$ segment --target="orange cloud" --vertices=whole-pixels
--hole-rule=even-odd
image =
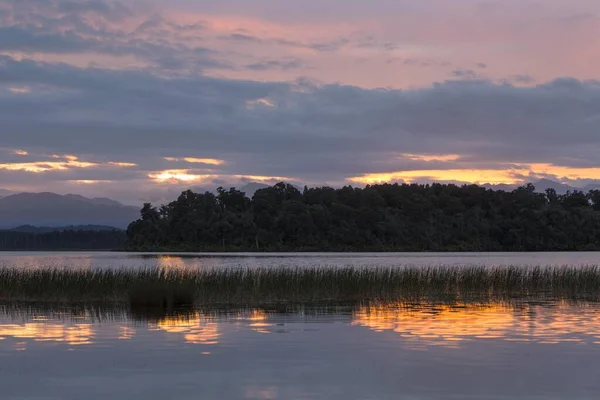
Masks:
[[[138,165],[134,163],[124,162],[109,162],[108,164],[112,166],[122,167],[126,168],[130,167],[134,167],[138,166]]]
[[[211,174],[197,174],[187,169],[170,169],[172,170],[157,171],[148,174],[148,177],[152,180],[158,183],[202,182],[211,179],[219,179],[233,181],[237,180],[261,182],[271,182],[292,181],[297,180],[289,177],[273,176],[247,175],[233,175]]]
[[[220,166],[218,165],[222,165],[226,162],[223,160],[211,158],[202,158],[186,157],[182,158],[172,157],[165,157],[163,158],[167,161],[173,162],[184,161],[188,163],[194,163],[211,165]]]
[[[110,183],[113,181],[107,180],[70,180],[69,182],[78,184],[91,185],[99,184],[104,183]]]
[[[183,160],[189,163],[198,163],[218,166],[224,164],[223,160],[208,158],[197,158],[187,157]]]
[[[275,103],[270,99],[266,97],[262,97],[264,98],[259,98],[252,100],[246,101],[246,107],[250,109],[255,107],[257,106],[261,106],[274,107]]]
[[[292,181],[297,180],[289,177],[273,176],[267,176],[247,175],[233,175],[232,177],[234,178],[254,181],[259,182],[271,182],[278,181],[276,182],[287,181]]]
[[[9,91],[14,94],[27,94],[31,93],[31,90],[29,88],[23,87],[9,87],[8,90]]]
[[[106,166],[113,167],[134,167],[138,164],[122,162],[114,162],[102,163],[82,161],[77,156],[71,155],[54,155],[49,156],[55,160],[63,159],[60,161],[36,161],[21,163],[0,163],[0,170],[13,171],[21,171],[33,173],[40,173],[52,171],[64,171],[72,169],[83,169]],[[18,150],[13,153],[15,154],[22,155],[28,155],[27,151]]]
[[[90,168],[98,165],[99,164],[76,161],[55,162],[51,161],[42,161],[40,162],[16,163],[8,163],[0,164],[0,170],[17,171],[21,171],[35,173],[41,173],[51,171],[62,171],[74,168]]]
[[[406,158],[417,161],[424,161],[428,162],[433,161],[444,161],[442,162],[456,161],[460,159],[460,155],[454,154],[448,154],[444,155],[442,154],[434,155],[428,154],[430,155],[418,154],[402,153],[401,156],[402,158]]]

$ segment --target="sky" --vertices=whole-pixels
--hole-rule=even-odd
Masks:
[[[515,184],[547,178],[580,187],[600,181],[600,3],[596,0],[309,0],[298,2],[267,0],[122,0],[0,0],[0,191],[48,191],[114,198],[130,204],[170,201],[184,188],[205,188],[285,181],[298,185],[362,186],[382,182],[431,182]]]

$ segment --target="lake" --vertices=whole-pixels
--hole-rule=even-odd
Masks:
[[[491,303],[480,304],[426,304],[363,308],[330,313],[325,310],[309,310],[288,314],[272,314],[263,310],[231,311],[222,315],[197,311],[185,314],[147,318],[130,316],[127,311],[0,309],[0,398],[5,399],[269,399],[475,399],[479,400],[524,399],[597,399],[600,389],[600,310],[599,304],[554,302],[540,303]]]
[[[64,268],[85,269],[108,268],[176,268],[180,267],[193,268],[244,268],[290,266],[295,267],[324,266],[384,267],[397,266],[437,266],[442,265],[457,266],[470,265],[499,266],[508,265],[527,266],[600,265],[600,252],[520,253],[137,253],[115,252],[0,252],[0,267],[37,268]]]
[[[408,303],[380,306],[292,309],[285,312],[262,309],[208,311],[197,309],[171,314],[132,314],[129,309],[77,309],[0,306],[0,398],[5,399],[265,399],[299,399],[508,400],[597,399],[600,392],[600,303],[550,300],[499,302],[488,300],[477,303]],[[44,253],[0,252],[0,266],[10,268],[204,268],[342,266],[368,267],[388,266],[483,265],[600,265],[600,253],[435,253],[181,254],[85,252]]]

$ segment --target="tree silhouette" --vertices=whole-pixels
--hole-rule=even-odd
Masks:
[[[127,248],[134,250],[186,250],[340,251],[528,251],[600,249],[600,190],[586,194],[578,191],[560,195],[551,189],[539,194],[531,184],[509,192],[489,190],[476,185],[412,184],[385,184],[356,188],[349,186],[338,189],[327,187],[305,188],[302,192],[288,183],[279,183],[274,186],[258,190],[251,199],[235,188],[219,188],[216,195],[209,192],[199,194],[189,191],[183,192],[178,199],[157,209],[150,204],[144,204],[140,220],[133,222],[127,230]]]

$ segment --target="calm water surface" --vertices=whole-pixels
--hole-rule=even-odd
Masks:
[[[131,319],[127,312],[67,311],[0,310],[0,398],[5,399],[410,399],[591,399],[598,399],[600,391],[600,310],[599,304],[551,302],[545,303],[428,304],[362,308],[339,313],[310,312],[274,315],[258,309],[219,315],[199,312],[151,319]]]
[[[192,253],[169,253],[126,253],[104,252],[0,252],[0,267],[42,268],[47,267],[86,269],[93,268],[185,267],[192,268],[220,268],[294,266],[352,266],[359,267],[382,266],[396,266],[481,265],[489,266],[512,265],[559,265],[600,265],[600,252],[542,253],[261,253]]]
[[[499,303],[489,302],[481,304],[408,304],[329,311],[312,311],[278,314],[257,310],[222,313],[192,312],[173,316],[133,317],[126,311],[14,309],[0,306],[0,399],[398,399],[415,400],[452,399],[493,400],[600,399],[600,303],[537,302]],[[245,254],[158,254],[83,252],[77,253],[14,253],[0,253],[0,268],[137,268],[141,267],[196,268],[303,266],[338,266],[533,265],[600,265],[600,253],[499,253]]]

